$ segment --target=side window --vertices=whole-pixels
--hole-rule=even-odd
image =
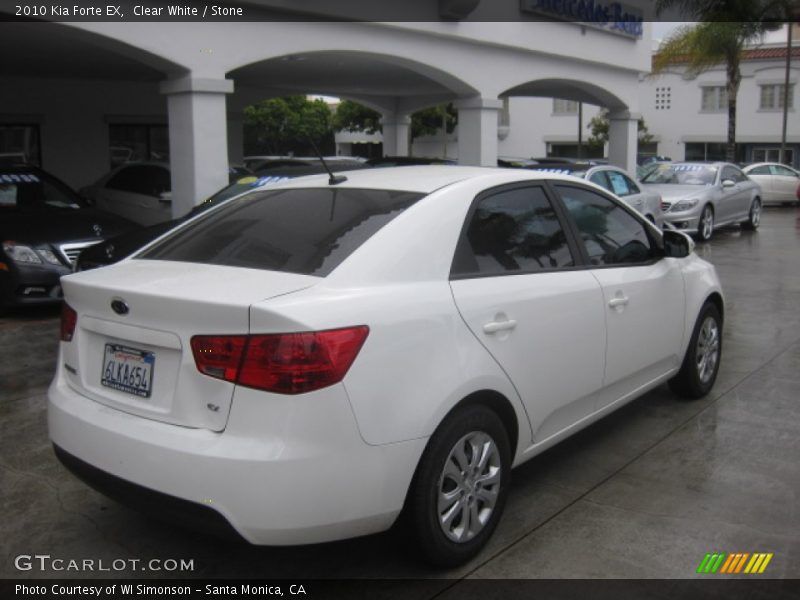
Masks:
[[[770,167],[765,165],[756,167],[749,171],[749,175],[770,175]]]
[[[778,176],[785,176],[797,178],[797,174],[793,171],[787,168],[777,165],[773,165],[775,166],[771,166],[772,174]]]
[[[554,210],[541,187],[528,187],[502,191],[480,200],[472,215],[458,246],[452,271],[452,275],[497,275],[544,270],[574,266],[574,262],[565,234]]]
[[[136,167],[132,166],[123,168],[110,178],[105,187],[109,189],[113,189],[122,191],[138,193],[137,180],[138,179],[137,175],[141,167]]]
[[[107,182],[106,187],[112,189],[156,197],[161,193],[170,190],[170,174],[168,170],[156,165],[134,165],[122,169]]]
[[[609,191],[612,191],[611,185],[608,180],[605,173],[602,171],[596,171],[589,177],[589,181],[598,185]]]
[[[615,171],[608,171],[607,175],[611,183],[611,191],[615,194],[621,197],[629,195],[634,192],[630,190],[627,179],[620,173]]]
[[[595,192],[571,186],[555,185],[579,232],[591,264],[599,266],[643,263],[648,262],[656,256],[644,225],[614,201]]]
[[[630,194],[637,194],[641,193],[641,191],[637,184],[626,175],[624,174],[620,174],[626,182],[629,190]]]
[[[737,182],[741,182],[747,180],[746,176],[739,170],[733,167],[728,166],[723,168],[721,179],[721,181],[730,180]]]

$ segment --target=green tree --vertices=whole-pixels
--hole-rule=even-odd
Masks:
[[[458,114],[452,103],[447,103],[423,109],[412,114],[411,121],[411,140],[427,135],[433,135],[442,128],[443,121],[444,121],[447,133],[452,133],[458,122]]]
[[[659,75],[677,63],[684,66],[688,75],[697,75],[721,64],[725,64],[728,118],[726,160],[735,161],[736,114],[737,96],[741,80],[740,63],[743,49],[746,45],[756,41],[767,31],[776,29],[788,18],[790,5],[797,0],[657,0],[656,7],[659,13],[672,8],[678,9],[684,18],[699,21],[694,25],[687,25],[678,29],[662,44],[653,60],[653,75]]]
[[[255,154],[262,153],[281,155],[290,153],[303,154],[312,154],[314,145],[322,151],[329,149],[333,143],[332,116],[328,105],[321,99],[310,100],[305,96],[288,96],[290,97],[271,98],[245,108],[246,152]]]
[[[428,135],[434,135],[445,126],[447,133],[452,133],[458,122],[458,114],[452,103],[447,103],[434,106],[414,112],[411,116],[410,136],[412,141],[420,137]],[[382,130],[380,113],[355,102],[344,99],[339,105],[333,119],[333,128],[337,131],[361,131],[371,134]]]
[[[381,118],[381,114],[376,111],[358,103],[348,100],[342,100],[339,104],[334,114],[332,123],[334,130],[338,131],[361,132],[372,134],[382,131]]]
[[[609,134],[609,121],[607,109],[601,109],[590,121],[587,126],[591,134],[587,141],[588,145],[596,147],[601,146],[608,142]],[[638,142],[645,143],[652,141],[653,137],[649,132],[648,128],[643,118],[639,118],[638,123]]]

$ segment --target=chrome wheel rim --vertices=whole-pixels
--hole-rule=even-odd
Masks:
[[[753,205],[751,209],[751,222],[753,226],[758,226],[760,222],[761,206],[759,201],[754,201]]]
[[[696,356],[697,371],[701,382],[708,385],[714,375],[719,358],[720,340],[719,328],[715,319],[709,316],[703,322],[697,339]]]
[[[437,495],[437,516],[441,529],[448,539],[454,542],[461,543],[471,540],[483,530],[490,520],[495,508],[499,494],[502,475],[500,453],[495,441],[487,433],[476,431],[463,436],[452,448],[446,460],[438,482]]]
[[[706,208],[703,213],[702,220],[702,230],[703,238],[707,239],[711,237],[713,230],[713,213],[710,209]]]

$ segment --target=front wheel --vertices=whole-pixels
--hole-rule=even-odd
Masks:
[[[760,199],[756,197],[751,204],[749,215],[747,220],[741,224],[744,229],[754,231],[759,227],[761,214],[761,203]]]
[[[714,211],[710,205],[706,205],[703,209],[698,226],[698,239],[705,242],[711,239],[714,229]]]
[[[451,567],[464,563],[479,552],[491,536],[503,512],[510,478],[511,451],[507,432],[500,418],[489,407],[474,405],[459,410],[448,417],[439,427],[431,438],[419,464],[413,480],[406,508],[409,528],[415,547],[427,561],[439,566]]]
[[[707,301],[701,310],[694,328],[680,371],[669,382],[670,388],[677,394],[688,399],[697,399],[706,395],[712,388],[716,379],[720,365],[722,342],[722,322],[719,311],[713,303]]]

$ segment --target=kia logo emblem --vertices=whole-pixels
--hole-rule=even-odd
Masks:
[[[118,299],[114,299],[111,303],[111,307],[116,314],[123,315],[128,314],[129,308],[125,301]]]

